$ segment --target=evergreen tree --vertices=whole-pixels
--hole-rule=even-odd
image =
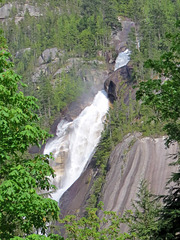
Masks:
[[[154,239],[154,236],[158,229],[158,218],[160,209],[160,205],[158,203],[157,199],[152,195],[148,189],[148,185],[146,181],[142,180],[140,184],[139,190],[137,194],[137,200],[133,201],[132,205],[133,209],[133,213],[130,211],[127,212],[128,226],[129,224],[130,233],[136,233],[136,238],[135,239],[147,240]]]
[[[149,60],[147,63],[147,67],[152,67],[159,75],[159,79],[151,79],[146,82],[142,82],[139,84],[139,88],[137,92],[137,99],[141,99],[145,105],[149,106],[155,110],[155,114],[152,118],[157,121],[161,121],[165,122],[164,129],[167,132],[168,136],[166,140],[166,145],[168,146],[175,141],[180,142],[180,125],[179,121],[180,115],[180,77],[179,72],[180,42],[179,25],[179,21],[177,24],[177,32],[174,34],[170,34],[167,36],[171,39],[172,45],[170,51],[165,53],[161,56],[160,60],[156,61]],[[169,187],[169,195],[164,197],[164,207],[160,216],[159,223],[159,229],[158,233],[154,239],[179,239],[180,235],[179,236],[180,230],[179,224],[180,218],[180,190],[179,186],[180,176],[179,170],[177,173],[174,173],[170,181],[173,185]],[[176,158],[178,159],[174,164],[180,165],[179,156],[177,152]]]

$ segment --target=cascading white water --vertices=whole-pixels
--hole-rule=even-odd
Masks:
[[[52,194],[52,198],[58,201],[64,192],[76,181],[83,171],[88,161],[91,157],[100,139],[101,133],[103,129],[103,121],[108,110],[109,106],[109,102],[105,91],[99,91],[95,97],[93,102],[90,106],[85,108],[81,113],[75,120],[71,122],[67,122],[63,120],[59,123],[57,128],[56,137],[48,142],[45,147],[44,154],[48,154],[52,151],[55,161],[50,163],[54,169],[57,177],[53,180],[58,189],[55,193]],[[115,70],[124,66],[130,61],[130,52],[127,48],[124,52],[119,53],[115,65]]]
[[[130,56],[129,56],[131,53],[131,51],[127,49],[123,52],[120,52],[118,55],[117,59],[116,59],[114,71],[115,71],[120,68],[126,65],[130,60]]]
[[[99,91],[95,97],[93,103],[89,106],[84,109],[81,113],[74,121],[70,122],[61,121],[57,128],[56,137],[48,142],[45,147],[44,154],[52,152],[56,162],[51,164],[54,168],[57,176],[55,180],[55,183],[58,188],[56,192],[52,194],[52,198],[58,201],[64,192],[76,181],[83,171],[88,161],[92,155],[100,139],[101,133],[103,129],[103,123],[104,119],[109,107],[109,102],[105,91]],[[64,164],[64,170],[62,170],[63,166]]]

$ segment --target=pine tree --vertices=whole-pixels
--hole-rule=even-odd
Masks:
[[[137,237],[137,239],[146,240],[154,239],[154,233],[156,233],[158,228],[158,219],[160,207],[156,198],[152,195],[148,189],[148,185],[146,181],[142,180],[140,184],[139,190],[137,194],[137,200],[134,200],[132,204],[133,209],[133,213],[130,211],[127,212],[129,229],[130,229],[130,233],[135,233]]]

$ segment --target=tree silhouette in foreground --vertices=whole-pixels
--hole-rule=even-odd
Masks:
[[[8,50],[6,45],[6,41],[0,32],[0,131],[1,135],[0,148],[0,230],[0,239],[6,239],[7,240],[17,236],[25,237],[37,231],[41,232],[41,234],[45,234],[48,227],[48,223],[58,218],[59,210],[57,203],[53,200],[37,194],[37,192],[44,191],[48,191],[55,187],[50,184],[49,176],[54,177],[54,171],[49,165],[49,160],[52,156],[44,155],[28,156],[27,152],[29,147],[33,145],[40,146],[40,142],[44,143],[45,139],[50,135],[38,127],[37,123],[39,119],[36,113],[37,109],[36,100],[34,97],[24,96],[22,92],[17,89],[19,85],[23,86],[18,75],[13,70],[13,64],[11,60],[11,55]]]

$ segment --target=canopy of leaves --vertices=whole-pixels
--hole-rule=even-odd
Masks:
[[[37,109],[36,100],[34,97],[24,96],[22,92],[18,90],[18,85],[20,84],[20,77],[12,70],[13,64],[11,61],[11,55],[7,49],[4,38],[0,35],[1,42],[0,43],[0,130],[1,134],[0,149],[0,206],[0,239],[9,239],[15,236],[21,236],[23,237],[30,234],[39,229],[44,234],[47,228],[47,223],[58,218],[59,209],[55,201],[44,197],[43,195],[39,196],[36,192],[42,190],[47,191],[54,188],[50,183],[50,176],[54,177],[54,171],[49,165],[49,160],[51,156],[38,155],[33,158],[27,158],[25,154],[31,145],[35,145],[40,146],[39,141],[43,143],[49,134],[42,130],[37,125],[38,117],[35,111]]]

